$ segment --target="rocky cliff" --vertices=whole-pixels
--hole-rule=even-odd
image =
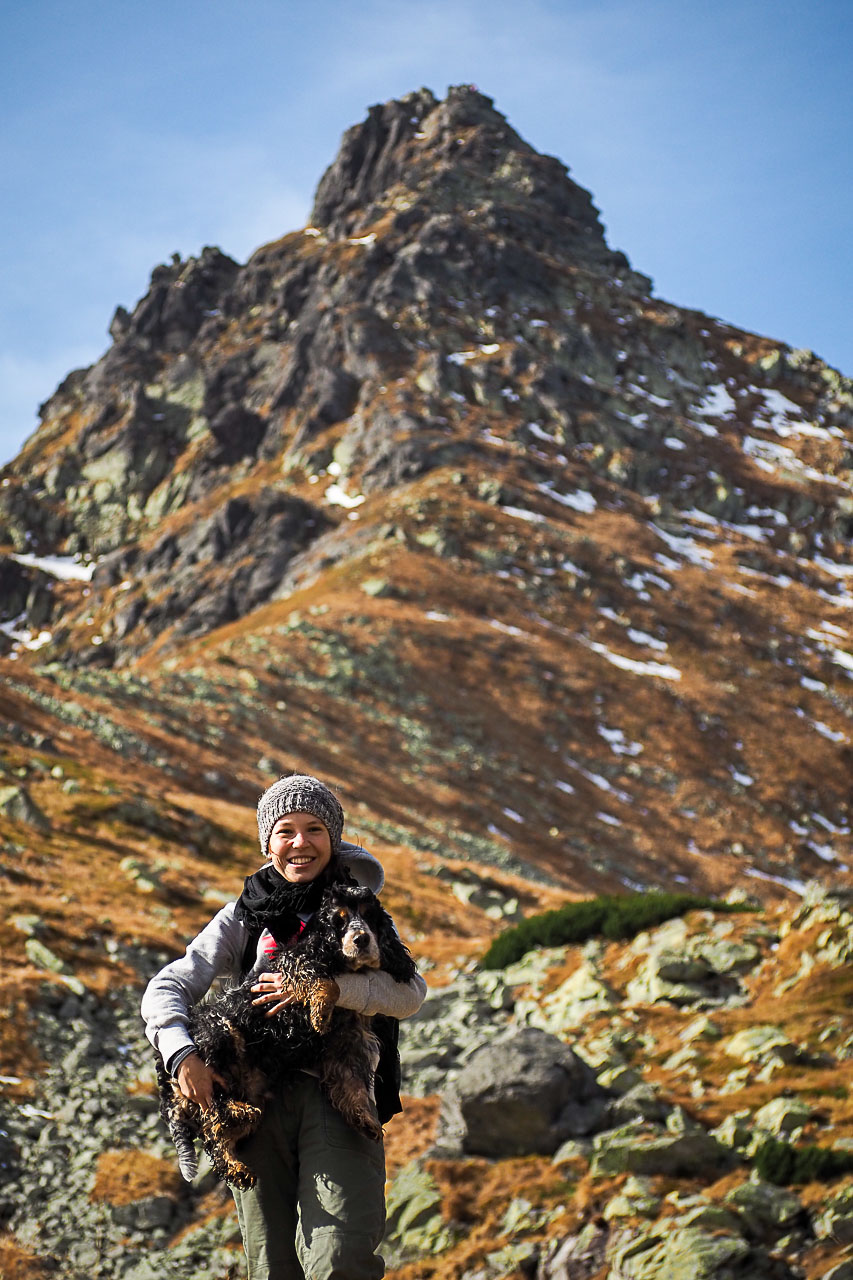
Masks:
[[[590,883],[730,882],[745,867],[772,881],[801,881],[845,860],[850,759],[851,383],[817,358],[651,297],[650,282],[607,246],[593,203],[556,160],[536,154],[477,91],[460,87],[439,103],[426,91],[371,109],[320,182],[311,226],[262,248],[241,268],[216,249],[155,269],[147,296],[112,322],[113,346],[93,368],[72,373],[42,409],[43,424],[0,479],[0,570],[6,631],[21,673],[36,666],[65,689],[110,691],[110,705],[136,703],[139,678],[156,719],[180,717],[179,696],[222,704],[225,737],[237,726],[233,662],[259,678],[250,741],[225,757],[255,787],[257,759],[278,760],[292,742],[325,744],[317,766],[345,781],[352,763],[335,725],[355,739],[359,795],[388,791],[387,764],[396,762],[383,820],[423,841],[443,839],[450,819],[456,838],[487,856]],[[540,830],[533,860],[524,826],[537,816]],[[275,707],[288,703],[287,730]]]
[[[229,1202],[210,1187],[179,1193],[156,1128],[133,1010],[143,978],[232,894],[253,864],[252,805],[264,784],[294,767],[323,775],[341,791],[351,836],[365,840],[389,866],[389,908],[442,989],[504,923],[574,895],[674,887],[727,895],[734,887],[792,915],[808,881],[842,894],[851,864],[853,383],[814,356],[654,297],[651,282],[608,246],[594,203],[558,160],[535,153],[481,94],[461,86],[440,102],[425,90],[371,109],[320,181],[310,223],[237,264],[218,249],[156,267],[144,299],[112,317],[110,350],[91,369],[73,371],[41,409],[41,426],[0,476],[0,868],[4,884],[0,994],[9,1129],[1,1268],[32,1276],[71,1247],[53,1186],[67,1168],[99,1260],[81,1254],[66,1273],[134,1277],[142,1261],[121,1240],[155,1230],[176,1274],[200,1275],[202,1253],[221,1246],[212,1276],[237,1266]],[[397,1144],[418,1156],[426,1146],[433,1099],[458,1066],[441,1034],[412,1029],[409,1065],[419,1100]],[[592,1067],[584,1033],[540,1015],[505,981],[475,1001],[477,1040],[510,1017],[571,1040]],[[625,1019],[655,1025],[659,973],[628,991],[615,972],[588,981],[626,1004]],[[399,1252],[400,1276],[481,1274],[486,1244],[458,1266],[444,1255],[431,1271]],[[448,1190],[471,1157],[464,1150],[436,1169],[450,1223],[460,1206]],[[593,1226],[610,1184],[593,1187],[580,1177]],[[542,1279],[563,1280],[536,1227]],[[491,1187],[495,1206],[514,1177],[499,1160]],[[785,980],[765,939],[766,990]],[[670,972],[718,972],[692,952]],[[710,1107],[705,1129],[737,1109],[737,1098]],[[821,1008],[846,1026],[840,986]],[[665,1124],[671,1100],[646,1119]],[[739,1253],[743,1276],[760,1256]],[[648,1078],[673,1093],[673,1075]]]

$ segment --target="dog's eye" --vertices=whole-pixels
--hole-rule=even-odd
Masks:
[[[345,909],[338,909],[337,915],[339,920],[343,922],[347,921],[349,918],[349,912]]]

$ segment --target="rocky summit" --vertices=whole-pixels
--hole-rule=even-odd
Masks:
[[[850,1182],[779,1186],[760,1174],[751,1132],[838,1147],[853,1140],[845,969],[850,953],[853,537],[853,382],[815,355],[655,297],[651,281],[608,244],[594,201],[557,159],[536,153],[479,91],[460,85],[439,101],[426,89],[370,109],[320,180],[310,222],[237,263],[218,247],[155,267],[145,297],[113,314],[105,356],[68,376],[40,409],[40,426],[0,476],[0,805],[2,1090],[7,1114],[0,1146],[0,1273],[17,1278],[242,1275],[233,1209],[215,1185],[181,1189],[155,1114],[135,1009],[141,984],[236,890],[256,859],[252,807],[262,787],[291,769],[319,774],[340,791],[351,837],[365,841],[388,868],[387,903],[436,989],[406,1040],[410,1108],[389,1127],[389,1256],[401,1280],[604,1277],[850,1277]],[[670,889],[740,899],[756,914],[742,922],[694,912],[631,943],[541,949],[497,977],[478,968],[489,939],[505,926],[578,897]],[[506,1069],[518,1057],[543,1087],[517,1097]],[[57,1193],[74,1198],[75,1232]]]

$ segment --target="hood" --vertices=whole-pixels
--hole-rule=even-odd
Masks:
[[[351,844],[346,841],[340,841],[339,856],[343,865],[349,870],[359,884],[368,887],[378,894],[384,885],[384,871],[382,866],[376,858],[360,846]]]

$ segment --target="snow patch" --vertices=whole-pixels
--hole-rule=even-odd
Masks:
[[[597,507],[597,503],[592,494],[584,490],[580,490],[570,493],[558,493],[550,484],[544,483],[536,486],[538,491],[560,503],[577,511],[587,514],[592,513]]]
[[[835,664],[840,666],[853,674],[853,655],[845,651],[838,649],[833,649],[831,655],[831,659]]]
[[[340,506],[349,509],[354,508],[360,505],[366,500],[365,495],[350,495],[339,485],[335,483],[329,486],[326,490],[324,495],[324,499],[327,503]]]
[[[12,622],[0,623],[0,631],[12,640],[17,648],[22,648],[35,652],[50,643],[53,637],[52,632],[44,630],[36,633],[24,628],[20,629],[15,625],[23,619],[23,615]],[[17,655],[13,651],[10,657],[14,658]]]
[[[597,727],[598,733],[606,740],[615,754],[633,756],[640,754],[644,749],[641,744],[634,742],[628,742],[623,731],[618,728],[612,729],[600,724]]]
[[[843,743],[848,741],[847,737],[843,732],[835,731],[829,726],[822,722],[818,721],[812,721],[811,723],[818,733],[822,736],[835,743]]]
[[[13,553],[10,558],[27,567],[32,567],[40,570],[58,579],[65,580],[91,581],[96,566],[94,562],[87,564],[83,564],[73,557],[51,556],[39,557],[28,554],[19,554]]]
[[[545,523],[546,517],[538,512],[533,512],[512,506],[504,506],[499,509],[514,517],[522,519],[532,523]]]
[[[709,386],[703,399],[696,408],[696,412],[701,416],[710,416],[720,418],[724,418],[732,414],[736,408],[736,404],[726,386],[722,383]]]
[[[805,892],[806,888],[805,882],[798,880],[786,878],[760,871],[756,868],[744,868],[744,873],[749,876],[780,885],[796,892],[802,896]]]
[[[713,553],[709,549],[701,547],[695,540],[689,537],[670,534],[652,522],[649,526],[673,552],[689,562],[706,569],[712,567],[714,563]],[[670,561],[670,567],[681,567],[676,564]]]
[[[622,655],[611,651],[607,647],[596,642],[585,640],[584,643],[593,651],[597,653],[618,668],[636,674],[652,676],[674,681],[682,679],[681,672],[673,666],[654,662],[638,662]]]
[[[628,628],[627,633],[628,637],[635,643],[639,645],[644,645],[657,651],[664,652],[668,651],[668,646],[666,642],[660,640],[655,637],[634,628]]]

